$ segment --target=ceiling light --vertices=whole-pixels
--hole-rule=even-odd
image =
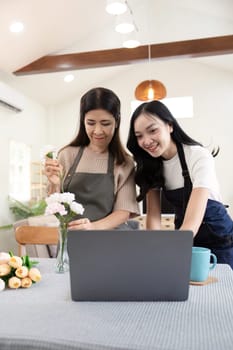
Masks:
[[[158,100],[162,99],[167,96],[166,95],[166,89],[162,82],[161,82],[157,80],[145,80],[138,85],[135,90],[135,96],[137,100],[145,101],[154,100]]]
[[[122,44],[123,47],[128,48],[135,48],[139,46],[140,45],[140,41],[138,39],[138,33],[135,31],[132,32],[127,34],[126,34]]]
[[[117,25],[116,24],[115,30],[120,33],[129,33],[133,31],[134,29],[134,25],[129,23],[121,23]]]
[[[74,75],[72,74],[68,74],[64,77],[64,81],[66,82],[70,82],[74,80]]]
[[[123,47],[128,48],[135,48],[139,46],[140,46],[140,42],[138,40],[134,39],[127,39],[129,40],[125,40],[123,43]]]
[[[167,93],[165,87],[162,82],[161,82],[157,80],[146,80],[137,85],[137,86],[135,90],[135,95],[136,99],[142,101],[159,100],[165,98]],[[152,46],[148,45],[148,65],[150,69],[151,63],[151,47]]]
[[[125,34],[125,33],[129,33],[135,30],[136,29],[131,15],[129,12],[119,16],[117,16],[115,29],[117,32]]]
[[[110,14],[117,15],[124,14],[122,13],[126,12],[127,8],[126,2],[124,0],[120,1],[122,0],[115,1],[117,0],[107,0],[106,11],[107,12]]]
[[[11,24],[10,29],[11,32],[16,33],[22,32],[24,28],[24,26],[22,22],[15,22]]]

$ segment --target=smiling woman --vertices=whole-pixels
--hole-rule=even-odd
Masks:
[[[116,127],[116,121],[112,114],[102,109],[96,109],[90,111],[86,113],[84,122],[87,135],[90,141],[89,148],[97,153],[103,153],[107,151],[109,143],[110,143],[114,135]]]
[[[59,192],[61,188],[65,191],[74,193],[77,201],[83,205],[85,209],[84,216],[79,216],[69,224],[69,229],[97,229],[130,228],[127,222],[129,218],[139,214],[138,206],[136,202],[136,191],[134,181],[134,166],[132,158],[127,154],[121,143],[119,135],[120,121],[120,100],[113,91],[100,87],[89,91],[81,97],[80,110],[80,125],[78,133],[74,140],[60,151],[58,156],[58,160],[47,159],[45,166],[45,172],[49,181],[49,192]],[[82,217],[89,219],[84,221]],[[61,177],[63,180],[61,184]]]
[[[194,245],[209,248],[217,257],[219,263],[227,263],[233,268],[233,222],[222,202],[212,154],[199,143],[189,136],[180,126],[174,117],[164,104],[158,101],[153,101],[143,104],[136,109],[131,118],[129,136],[127,146],[132,153],[137,164],[135,180],[140,189],[138,201],[146,198],[147,212],[147,229],[160,229],[161,213],[161,191],[174,208],[176,229],[193,231]]]

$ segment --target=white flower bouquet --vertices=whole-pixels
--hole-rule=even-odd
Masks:
[[[67,226],[68,224],[75,216],[83,214],[84,210],[83,206],[75,201],[75,197],[73,193],[68,192],[64,192],[62,193],[54,193],[45,199],[47,206],[45,210],[45,214],[48,215],[55,215],[58,219],[61,225],[65,225]]]
[[[83,206],[75,201],[75,197],[73,193],[67,192],[61,193],[54,193],[45,199],[47,206],[45,210],[45,215],[55,215],[58,220],[60,224],[59,235],[59,250],[57,255],[56,272],[63,273],[68,270],[69,266],[68,256],[67,251],[67,233],[68,223],[78,215],[82,215],[84,211]]]
[[[31,287],[33,283],[39,282],[41,279],[41,274],[38,268],[34,267],[39,263],[35,261],[31,261],[28,255],[22,257],[16,256],[11,252],[7,253],[2,251],[0,254],[0,291],[4,290],[6,286],[12,289],[17,289],[21,287],[23,288],[27,288]]]

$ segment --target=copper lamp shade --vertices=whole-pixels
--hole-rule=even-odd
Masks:
[[[142,82],[136,87],[135,92],[135,96],[137,100],[145,101],[152,100],[157,100],[162,99],[166,97],[166,89],[164,85],[159,81],[157,80],[147,80]]]

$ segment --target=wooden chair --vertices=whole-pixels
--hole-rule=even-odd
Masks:
[[[15,237],[18,244],[18,252],[19,256],[27,255],[26,254],[26,245],[32,244],[39,245],[50,245],[57,244],[58,242],[58,228],[56,227],[40,226],[18,226],[15,230]]]

